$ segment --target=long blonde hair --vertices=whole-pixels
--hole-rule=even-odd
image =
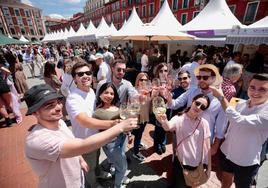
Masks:
[[[138,74],[136,78],[135,84],[135,88],[137,88],[138,87],[139,81],[143,76],[146,76],[148,80],[149,78],[149,77],[147,73],[142,72]]]

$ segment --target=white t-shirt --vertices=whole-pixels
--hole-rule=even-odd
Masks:
[[[142,66],[141,71],[146,72],[148,71],[148,66],[149,62],[148,57],[146,54],[143,54],[141,58],[141,64]]]
[[[75,138],[70,130],[61,119],[59,122],[59,130],[51,130],[37,124],[30,132],[26,139],[25,148],[25,154],[27,159],[30,163],[33,169],[39,178],[38,188],[42,188],[55,187],[76,188],[80,188],[81,186],[82,175],[79,157],[65,158],[59,158],[61,148],[65,141]]]
[[[183,164],[184,165],[188,165],[194,167],[198,166],[200,162],[201,158],[203,139],[209,138],[211,134],[210,135],[210,131],[208,121],[202,118],[200,123],[197,129],[196,128],[198,124],[199,121],[194,121],[189,118],[186,114],[184,114],[180,116],[174,116],[169,122],[169,123],[172,127],[171,129],[175,131],[176,132],[176,136],[177,144],[181,143],[178,147],[176,151],[177,151],[177,156],[179,159]],[[204,148],[203,153],[202,162],[206,164],[208,164],[208,152]],[[187,138],[185,137],[190,136]]]
[[[99,70],[97,74],[97,79],[98,81],[102,80],[102,77],[105,77],[105,79],[110,79],[111,77],[111,71],[110,67],[106,62],[102,62],[99,67]]]
[[[90,118],[94,112],[95,106],[95,94],[91,87],[89,92],[85,92],[77,88],[75,88],[68,96],[66,102],[66,109],[71,121],[72,125],[72,130],[75,137],[84,139],[99,132],[97,129],[84,128],[75,119],[78,114],[86,112],[86,113]]]

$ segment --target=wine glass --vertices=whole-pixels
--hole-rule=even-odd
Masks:
[[[121,104],[120,105],[119,110],[119,114],[121,119],[124,120],[128,118],[128,113],[127,104],[123,103]]]
[[[153,113],[156,115],[154,116],[164,115],[166,112],[166,105],[163,98],[161,97],[155,97],[152,102],[153,104]]]
[[[129,102],[127,106],[128,115],[131,117],[137,117],[139,115],[140,111],[140,95],[138,94],[133,96],[132,95],[129,99]]]

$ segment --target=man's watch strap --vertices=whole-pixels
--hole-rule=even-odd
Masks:
[[[220,96],[216,98],[221,102],[223,101],[225,97],[224,96]]]

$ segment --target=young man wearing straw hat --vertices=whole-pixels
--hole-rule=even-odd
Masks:
[[[115,137],[121,133],[137,127],[137,119],[128,119],[116,125],[109,129],[95,135],[83,139],[75,138],[62,119],[62,104],[61,102],[62,96],[60,95],[48,85],[44,84],[40,85],[34,86],[25,93],[24,98],[28,107],[27,115],[34,115],[37,120],[37,124],[33,125],[29,130],[29,134],[26,138],[25,149],[25,154],[33,169],[39,177],[38,188],[53,187],[80,188],[84,187],[82,169],[86,172],[89,168],[81,156],[81,154],[91,152],[101,147],[112,140]]]

